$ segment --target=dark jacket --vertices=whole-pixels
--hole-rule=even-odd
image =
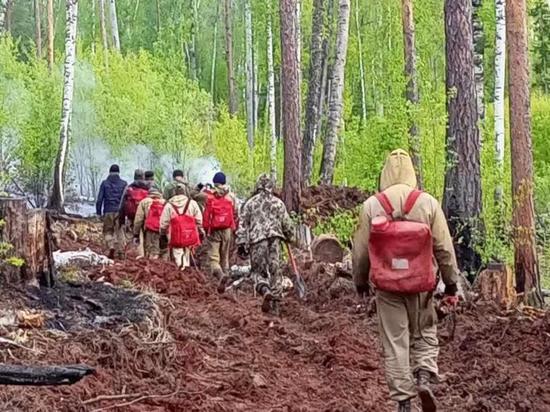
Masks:
[[[96,211],[99,216],[103,215],[107,213],[118,213],[122,197],[127,184],[125,181],[120,178],[119,174],[115,173],[111,173],[106,180],[102,181],[100,188],[96,204]]]

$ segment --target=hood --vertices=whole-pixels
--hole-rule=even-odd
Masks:
[[[213,191],[216,195],[221,197],[226,196],[230,191],[230,187],[227,185],[217,184],[215,185],[214,186]]]
[[[379,190],[383,191],[392,186],[398,184],[403,184],[413,188],[417,188],[417,182],[416,175],[411,158],[407,152],[401,149],[398,149],[391,152],[387,158],[380,176],[380,184]]]
[[[270,176],[266,174],[261,174],[258,179],[255,188],[255,193],[262,192],[272,193],[274,186],[273,180],[272,180]]]
[[[177,195],[173,197],[172,197],[169,202],[179,208],[181,208],[185,206],[189,198],[187,196],[183,195]]]

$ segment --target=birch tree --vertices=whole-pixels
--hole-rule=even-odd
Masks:
[[[4,34],[6,31],[6,17],[8,5],[9,0],[0,0],[0,34]]]
[[[419,101],[419,97],[417,77],[417,63],[415,29],[413,5],[412,0],[402,0],[402,18],[405,60],[405,75],[407,79],[406,93],[406,97],[409,106],[408,110],[409,122],[409,148],[416,173],[419,188],[423,188],[422,172],[421,139],[418,126],[415,121],[413,113],[414,111],[413,107],[418,106]]]
[[[495,59],[495,79],[494,102],[494,119],[495,141],[495,148],[497,168],[499,177],[496,189],[495,196],[497,204],[501,204],[503,199],[503,191],[502,180],[504,165],[505,137],[505,92],[506,70],[506,0],[495,0],[496,20]]]
[[[47,0],[47,55],[48,67],[51,72],[54,62],[54,23],[53,0]]]
[[[76,40],[77,28],[78,0],[67,0],[66,7],[66,27],[64,77],[63,96],[60,131],[60,139],[58,152],[55,165],[52,193],[48,203],[48,208],[60,211],[64,210],[64,181],[66,165],[68,155],[70,124],[73,103],[74,85],[74,69],[76,58]]]
[[[299,210],[301,190],[301,151],[300,128],[299,89],[299,69],[297,56],[296,15],[296,0],[280,0],[280,27],[282,54],[282,97],[284,101],[285,109],[282,114],[283,126],[283,134],[285,142],[284,149],[285,162],[283,184],[284,200],[289,211],[297,212]]]
[[[273,19],[272,0],[267,0],[268,13],[267,14],[267,56],[268,80],[267,95],[268,117],[270,136],[270,163],[271,177],[275,183],[277,179],[277,140],[276,123],[275,90],[274,54],[273,33],[273,27],[272,29]]]
[[[540,289],[540,279],[535,239],[535,220],[533,190],[533,161],[531,131],[529,57],[526,0],[508,0],[506,6],[506,21],[509,57],[510,126],[511,134],[512,168],[512,194],[513,216],[512,220],[515,263],[516,289],[525,304],[543,307],[543,301]]]
[[[224,0],[224,12],[225,34],[225,48],[227,69],[228,89],[228,103],[229,113],[234,116],[238,111],[238,104],[236,92],[234,64],[233,47],[233,37],[232,14],[232,0]]]
[[[35,24],[35,35],[36,55],[38,59],[42,59],[42,39],[41,16],[41,9],[40,0],[34,0]]]
[[[323,68],[323,50],[324,10],[324,0],[314,0],[313,6],[312,27],[310,53],[308,94],[306,104],[305,120],[303,136],[302,175],[302,182],[304,186],[308,185],[310,181],[313,167],[313,158],[317,133],[316,126],[316,121],[318,116],[321,95]]]
[[[254,72],[253,49],[252,24],[252,17],[250,0],[245,0],[245,43],[246,65],[246,104],[247,126],[247,137],[249,148],[253,148],[254,144],[254,110],[255,106],[254,101]]]
[[[110,4],[109,11],[110,9],[110,17],[113,45],[116,51],[119,52],[121,48],[120,43],[117,12],[116,4],[116,0],[109,0]]]
[[[361,96],[361,111],[362,115],[361,117],[363,124],[366,122],[367,118],[366,87],[365,82],[365,70],[363,56],[363,48],[360,19],[360,2],[355,0],[355,12],[356,32],[358,47],[359,71],[360,78]]]
[[[460,268],[470,274],[475,274],[481,264],[481,259],[476,249],[476,238],[479,234],[482,201],[480,159],[480,140],[475,85],[472,33],[472,0],[445,0],[446,71],[447,104],[448,120],[446,138],[446,163],[447,167],[444,186],[443,207],[449,222],[450,232],[456,242],[455,247]]]
[[[327,133],[325,139],[321,169],[321,184],[332,184],[334,173],[339,131],[341,127],[342,120],[343,104],[344,79],[347,50],[350,12],[350,0],[339,0],[339,15],[336,42],[335,62],[334,62],[332,83],[330,93],[328,112]]]

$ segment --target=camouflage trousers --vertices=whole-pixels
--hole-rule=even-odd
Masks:
[[[256,285],[256,291],[262,295],[262,289],[266,287],[270,290],[273,295],[280,297],[282,290],[280,267],[280,262],[281,244],[279,238],[270,238],[251,245],[250,246],[251,275]]]

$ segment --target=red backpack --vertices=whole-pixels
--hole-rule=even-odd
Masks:
[[[143,200],[148,196],[148,190],[143,188],[138,188],[130,186],[127,189],[123,207],[125,216],[132,220],[134,219],[136,214],[139,203]]]
[[[145,229],[152,232],[160,232],[160,222],[162,213],[164,208],[164,203],[157,199],[151,203],[145,222]]]
[[[423,193],[418,190],[413,190],[408,197],[402,212],[402,218],[394,219],[394,210],[388,198],[383,192],[375,195],[385,212],[387,216],[379,216],[372,219],[368,246],[370,265],[369,277],[374,287],[380,290],[389,292],[410,294],[433,291],[436,286],[436,276],[433,261],[433,240],[430,226],[424,223],[405,220],[407,216],[413,208],[418,198]]]
[[[236,229],[234,214],[234,205],[232,201],[223,196],[221,197],[214,194],[209,194],[208,197],[204,213],[204,228],[208,230]]]
[[[200,245],[200,239],[196,223],[195,218],[186,214],[191,200],[189,199],[182,213],[180,214],[177,206],[172,205],[176,215],[170,220],[170,248],[185,248],[194,247]]]

